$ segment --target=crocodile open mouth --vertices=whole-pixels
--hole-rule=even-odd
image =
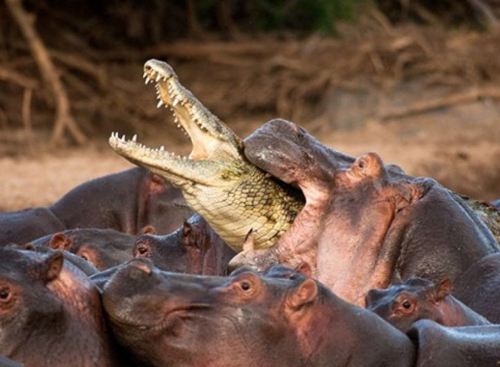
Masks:
[[[146,62],[144,66],[144,74],[145,84],[155,83],[156,93],[158,101],[157,108],[164,106],[172,111],[176,125],[190,138],[193,148],[188,158],[166,151],[163,146],[153,149],[139,143],[135,134],[129,141],[124,135],[120,138],[118,133],[112,133],[108,143],[118,153],[134,163],[143,166],[161,174],[162,172],[170,179],[172,175],[193,180],[196,163],[206,162],[211,160],[218,161],[239,159],[240,155],[239,151],[241,144],[240,140],[219,118],[214,115],[188,90],[180,83],[176,74],[171,66],[164,62],[153,59]],[[196,181],[200,182],[201,176]],[[188,168],[192,169],[190,174]]]

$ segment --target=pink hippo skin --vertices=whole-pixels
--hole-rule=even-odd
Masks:
[[[452,281],[472,264],[484,256],[498,251],[496,240],[484,223],[480,221],[463,200],[430,178],[417,178],[406,175],[398,166],[384,164],[376,153],[367,153],[356,159],[326,147],[297,125],[284,120],[271,120],[244,140],[245,154],[250,161],[279,179],[302,190],[307,203],[290,228],[270,251],[257,250],[239,254],[235,265],[249,264],[261,269],[276,262],[295,268],[308,263],[314,276],[343,299],[364,306],[366,293],[373,288],[385,288],[394,279],[406,279],[417,276],[436,281],[447,277]]]
[[[65,261],[61,252],[53,251],[46,254],[6,247],[0,249],[0,334],[0,354],[19,362],[28,367],[102,367],[125,366],[116,359],[114,344],[107,330],[98,292],[87,276],[70,262]]]

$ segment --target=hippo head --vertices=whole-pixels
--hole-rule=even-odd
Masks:
[[[297,333],[298,325],[306,321],[311,307],[317,303],[319,291],[317,283],[291,271],[272,270],[263,276],[249,271],[240,271],[229,277],[212,277],[163,272],[153,266],[152,262],[147,259],[134,259],[119,269],[104,287],[103,302],[117,338],[128,348],[135,351],[140,359],[156,366],[182,366],[186,365],[201,366],[260,366],[259,360],[266,365],[297,366],[304,362],[298,348]]]
[[[41,329],[36,332],[43,333],[46,325],[60,318],[63,313],[63,302],[46,288],[60,275],[63,263],[63,255],[59,252],[38,258],[34,257],[35,253],[31,251],[23,251],[5,248],[1,250],[2,258],[0,266],[0,354],[12,356],[18,347],[23,344],[32,332],[31,328],[36,325]],[[29,345],[24,345],[23,348],[29,348]]]
[[[313,275],[344,299],[359,305],[364,305],[365,296],[369,289],[384,287],[399,276],[404,279],[417,275],[434,280],[448,276],[453,280],[476,260],[496,250],[497,246],[490,232],[459,199],[432,179],[406,176],[398,166],[386,165],[376,153],[367,153],[355,158],[340,153],[323,145],[303,129],[286,120],[271,120],[244,140],[244,155],[253,163],[282,181],[300,188],[305,196],[306,204],[287,231],[270,251],[245,251],[232,262],[232,266],[253,265],[255,269],[263,270],[259,265],[280,262],[294,269],[303,263],[309,264]]]
[[[133,251],[134,257],[139,258],[143,257],[151,259],[155,266],[165,271],[191,273],[191,274],[222,275],[226,273],[227,264],[234,255],[234,251],[228,246],[224,242],[201,216],[195,214],[184,222],[183,226],[171,234],[163,236],[153,235],[144,235],[139,237],[136,242]]]
[[[369,291],[366,297],[367,308],[380,316],[400,330],[406,332],[410,329],[413,323],[421,319],[429,319],[437,321],[442,317],[438,308],[438,304],[444,300],[451,292],[451,283],[447,278],[436,285],[432,282],[428,280],[419,278],[412,278],[405,282],[393,285],[385,289],[374,289]]]
[[[59,367],[73,365],[75,361],[80,361],[81,365],[90,364],[90,357],[96,365],[108,366],[111,358],[111,351],[105,328],[98,291],[83,272],[69,261],[65,261],[62,252],[49,250],[45,253],[22,250],[15,248],[1,248],[0,253],[1,260],[0,267],[0,355],[4,355],[29,365],[43,367],[48,366]]]
[[[90,228],[88,229],[74,229],[56,233],[50,236],[47,244],[49,248],[60,250],[65,250],[75,254],[95,266],[98,270],[102,271],[132,259],[132,248],[136,240],[136,236],[126,234],[110,229],[100,229]],[[44,245],[48,238],[44,237],[39,241],[34,241],[36,246]],[[152,229],[147,227],[148,231]]]

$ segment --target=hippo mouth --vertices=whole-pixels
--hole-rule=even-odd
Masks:
[[[210,304],[199,303],[176,307],[169,310],[159,319],[148,323],[140,322],[129,317],[115,314],[111,312],[108,313],[108,317],[111,323],[119,327],[128,328],[132,328],[146,332],[152,332],[171,329],[178,320],[185,321],[201,317],[201,314],[214,308]]]

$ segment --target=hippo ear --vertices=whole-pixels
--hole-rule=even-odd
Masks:
[[[450,294],[452,290],[453,286],[451,280],[449,279],[445,279],[441,281],[440,281],[438,285],[434,287],[434,297],[436,301],[440,301]]]
[[[67,250],[69,249],[72,244],[72,240],[67,236],[63,233],[59,232],[59,233],[54,234],[51,238],[49,242],[49,247],[54,249]]]
[[[294,270],[297,272],[307,277],[311,277],[312,273],[312,270],[310,264],[307,262],[301,262]]]
[[[157,194],[159,194],[165,191],[165,187],[166,183],[165,179],[158,175],[153,173],[150,174],[149,189],[150,193]]]
[[[31,243],[26,243],[20,247],[22,248],[22,249],[30,251],[35,251],[35,246]]]
[[[157,232],[156,228],[152,225],[147,225],[141,229],[140,234],[150,234],[154,235],[158,233]]]
[[[49,255],[43,260],[42,265],[42,277],[46,282],[50,282],[58,277],[63,267],[64,258],[62,252],[56,251]]]
[[[318,286],[316,282],[312,279],[308,278],[300,284],[294,292],[290,295],[287,303],[289,307],[293,310],[298,310],[303,307],[303,306],[312,302],[316,299],[318,292]]]
[[[192,233],[193,229],[192,225],[186,219],[183,224],[183,238],[187,238]]]

